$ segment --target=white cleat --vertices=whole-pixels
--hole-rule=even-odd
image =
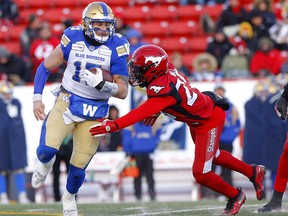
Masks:
[[[30,201],[27,197],[27,193],[25,192],[20,192],[18,196],[18,202],[21,204],[29,204],[30,202]]]
[[[8,193],[1,193],[0,198],[1,199],[0,204],[3,205],[8,205],[9,204],[9,200],[7,194]]]
[[[75,194],[72,194],[65,190],[62,197],[63,209],[63,215],[66,216],[78,216],[78,211],[77,207]]]
[[[55,161],[56,157],[55,156],[47,163],[42,163],[39,161],[38,161],[36,169],[33,173],[32,177],[31,182],[32,187],[36,189],[41,187],[44,183],[48,174],[50,171]]]

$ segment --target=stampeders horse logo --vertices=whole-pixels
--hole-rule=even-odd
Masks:
[[[160,66],[159,65],[160,63],[165,56],[158,57],[148,56],[150,57],[146,57],[145,60],[145,64],[150,61],[153,63],[154,67]]]
[[[160,92],[164,87],[165,89],[165,86],[152,86],[151,85],[150,90],[154,90],[155,95],[156,94]]]

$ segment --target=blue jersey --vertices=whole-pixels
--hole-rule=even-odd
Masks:
[[[120,34],[116,34],[110,37],[106,43],[95,46],[89,43],[84,36],[83,26],[74,26],[65,30],[61,40],[61,48],[65,58],[67,65],[62,81],[63,87],[70,92],[85,98],[94,99],[107,99],[111,97],[111,94],[95,90],[93,87],[86,85],[86,83],[80,79],[83,74],[85,69],[90,69],[96,67],[102,68],[109,71],[113,75],[117,74],[125,76],[128,76],[127,58],[129,54],[129,44],[126,38]]]

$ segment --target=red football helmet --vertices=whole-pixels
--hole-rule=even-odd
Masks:
[[[167,72],[168,62],[168,56],[166,52],[161,48],[155,45],[144,45],[137,49],[133,54],[128,64],[129,68],[129,81],[130,85],[134,86],[145,87],[155,78],[165,74]]]

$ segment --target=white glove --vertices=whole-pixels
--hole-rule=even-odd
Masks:
[[[103,82],[103,78],[102,71],[100,68],[96,68],[97,71],[96,74],[95,74],[90,71],[86,69],[85,68],[84,73],[82,77],[81,77],[85,82],[86,80],[86,84],[90,86],[95,88],[102,80]]]

